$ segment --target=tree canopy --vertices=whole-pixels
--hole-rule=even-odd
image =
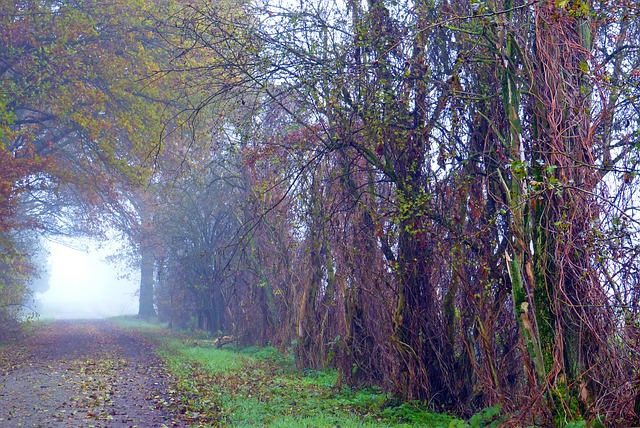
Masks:
[[[157,74],[164,54],[162,39],[155,30],[162,5],[136,2],[51,1],[47,2],[3,2],[0,13],[0,94],[0,119],[2,196],[0,202],[2,232],[34,227],[52,234],[98,233],[110,224],[118,225],[113,213],[122,213],[128,207],[127,190],[144,187],[161,144],[161,133],[170,131],[175,111],[166,95],[167,81]],[[129,234],[134,245],[138,243],[134,234]]]

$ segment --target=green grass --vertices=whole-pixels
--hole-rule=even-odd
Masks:
[[[160,332],[164,332],[168,333],[165,325],[159,323],[151,322],[143,320],[138,317],[134,315],[124,315],[122,316],[112,317],[107,320],[122,327],[127,328],[134,329],[143,333],[148,334],[152,332],[158,333]],[[159,337],[164,337],[164,335],[160,335]]]
[[[201,347],[197,341],[173,339],[164,339],[164,348],[160,351],[164,357],[174,364],[180,364],[184,363],[197,365],[204,370],[214,374],[223,373],[230,371],[236,371],[242,369],[251,357],[242,357],[238,353],[223,349],[213,349],[209,347]]]
[[[355,390],[345,387],[337,387],[338,375],[335,370],[311,371],[301,373],[295,369],[291,352],[283,356],[273,347],[236,349],[228,345],[221,349],[211,346],[210,342],[188,337],[183,334],[177,336],[165,329],[134,320],[119,320],[117,324],[138,330],[162,343],[158,351],[177,381],[175,396],[178,410],[190,420],[193,427],[225,426],[242,427],[307,427],[311,428],[394,427],[447,427],[451,424],[463,426],[464,422],[451,416],[431,413],[418,404],[406,404],[398,405],[392,397],[374,388]]]

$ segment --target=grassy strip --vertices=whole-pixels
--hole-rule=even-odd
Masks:
[[[389,395],[375,389],[354,390],[344,387],[336,389],[337,374],[334,370],[312,371],[301,373],[295,368],[291,357],[285,358],[272,347],[238,349],[228,346],[219,350],[206,341],[168,335],[166,331],[152,325],[145,325],[129,320],[119,320],[120,324],[142,330],[162,343],[159,352],[176,378],[180,410],[195,427],[214,426],[257,427],[433,427],[466,426],[464,422],[447,415],[430,413],[417,404],[396,404]]]

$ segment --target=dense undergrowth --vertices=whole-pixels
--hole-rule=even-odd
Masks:
[[[499,426],[498,409],[490,409],[466,422],[449,415],[431,413],[422,405],[415,403],[400,403],[391,396],[373,388],[356,390],[340,384],[337,372],[330,369],[319,371],[301,371],[296,368],[291,352],[284,354],[271,347],[239,348],[232,344],[218,349],[204,335],[176,334],[153,324],[142,323],[129,318],[116,320],[120,325],[139,330],[162,343],[158,351],[164,359],[176,380],[176,391],[171,391],[176,401],[173,405],[191,421],[194,427],[215,426],[260,427],[429,427],[460,428],[474,426]]]

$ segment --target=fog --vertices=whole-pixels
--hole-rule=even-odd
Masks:
[[[139,286],[139,274],[130,272],[130,278],[121,278],[128,271],[123,264],[107,263],[106,258],[117,252],[120,245],[113,242],[99,246],[90,241],[72,241],[73,247],[84,247],[86,250],[80,250],[55,242],[48,242],[48,252],[49,288],[43,293],[35,292],[36,308],[42,319],[98,318],[137,313],[137,293]]]

